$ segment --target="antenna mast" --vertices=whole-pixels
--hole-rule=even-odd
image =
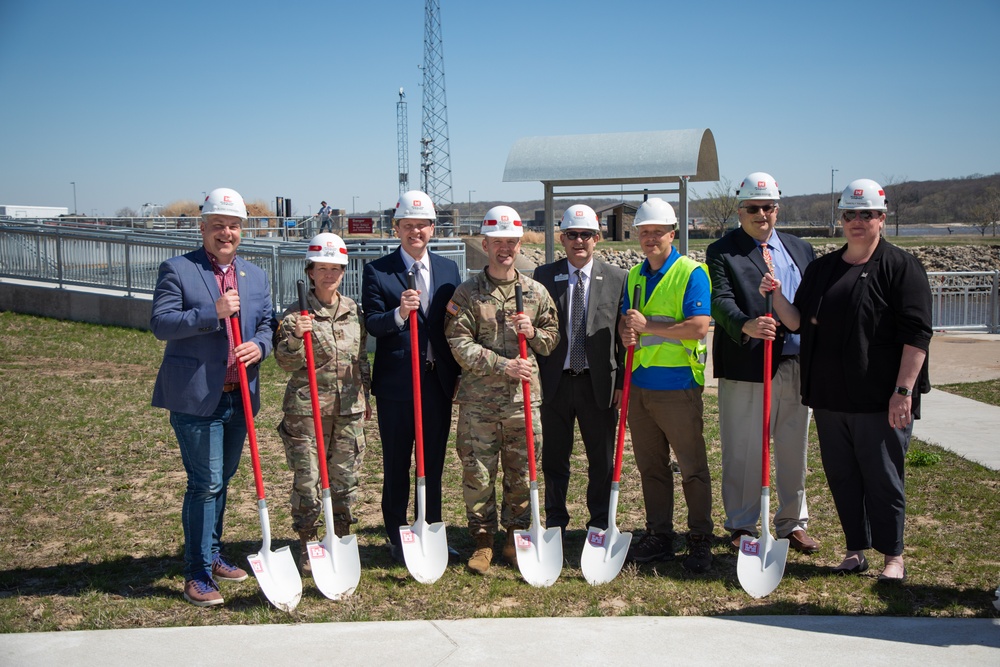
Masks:
[[[438,209],[449,209],[453,203],[443,54],[439,0],[425,0],[425,8],[422,123],[421,150],[421,189],[429,195]]]
[[[401,195],[409,190],[409,173],[407,103],[405,99],[404,89],[400,86],[399,93],[399,99],[397,103],[397,134],[398,156],[398,176],[399,194]]]

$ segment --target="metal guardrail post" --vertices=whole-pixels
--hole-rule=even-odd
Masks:
[[[132,244],[127,234],[125,234],[124,252],[125,274],[125,284],[127,296],[132,297],[132,278],[131,255],[131,250]]]
[[[1000,333],[1000,271],[995,271],[993,275],[993,280],[991,292],[992,313],[991,318],[990,332],[995,334]]]
[[[63,259],[61,233],[61,229],[57,228],[55,232],[56,238],[56,249],[57,271],[57,278],[60,289],[64,288],[63,279]]]

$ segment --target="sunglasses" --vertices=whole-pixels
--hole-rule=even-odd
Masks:
[[[873,219],[881,216],[881,212],[877,211],[843,211],[842,216],[845,221],[852,221],[859,217],[863,221],[868,222]]]
[[[596,232],[590,231],[568,231],[563,233],[563,235],[570,240],[573,241],[580,239],[587,241],[596,236]]]
[[[778,208],[777,205],[768,204],[766,205],[749,205],[740,207],[747,211],[747,213],[754,215],[762,211],[766,214],[769,214]]]

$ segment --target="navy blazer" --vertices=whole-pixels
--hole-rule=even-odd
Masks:
[[[768,269],[756,242],[742,227],[738,227],[707,247],[706,259],[712,282],[711,312],[715,322],[713,341],[713,377],[746,382],[763,382],[763,341],[743,334],[742,327],[748,321],[765,314],[765,301],[759,292],[760,282]],[[812,245],[798,237],[774,230],[803,277],[807,266],[816,258]],[[780,325],[777,338],[773,343],[772,376],[776,371],[782,352],[786,328]]]
[[[407,271],[400,248],[364,266],[362,280],[362,307],[368,333],[376,338],[376,348],[372,376],[372,392],[376,397],[391,400],[412,400],[412,374],[411,370],[409,320],[405,319],[403,328],[398,327],[395,320],[395,310],[399,307],[402,292],[407,289]],[[458,267],[454,261],[428,251],[433,277],[434,289],[426,315],[418,309],[417,314],[421,369],[425,363],[428,338],[433,349],[436,368],[434,375],[441,384],[445,396],[452,397],[460,369],[452,354],[444,333],[446,307],[458,285],[462,282]]]
[[[215,303],[221,294],[206,250],[202,247],[187,254],[169,259],[161,264],[153,300],[150,327],[156,338],[167,342],[153,391],[152,406],[199,416],[210,416],[217,408],[222,396],[228,358],[229,341],[226,329],[229,323],[217,317]],[[272,307],[269,282],[264,270],[237,256],[233,261],[241,307],[240,322],[243,342],[254,341],[260,346],[263,360],[272,350]],[[254,415],[259,410],[259,363],[246,368]]]
[[[620,316],[627,276],[627,272],[595,257],[587,295],[586,354],[595,400],[600,407],[611,407],[615,389],[621,389],[623,382],[625,349],[618,334],[617,323]],[[548,355],[537,355],[544,401],[554,396],[562,376],[570,338],[567,328],[569,271],[568,260],[564,259],[536,268],[532,277],[546,287],[557,307],[560,339],[554,350]]]

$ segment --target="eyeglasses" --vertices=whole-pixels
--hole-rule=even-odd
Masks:
[[[754,215],[762,211],[766,214],[769,214],[778,208],[778,206],[773,204],[769,204],[765,205],[749,205],[740,207],[747,211],[748,214]]]
[[[567,231],[562,234],[571,241],[575,241],[579,239],[587,241],[596,236],[596,232],[590,231]]]
[[[843,220],[848,221],[852,221],[859,217],[863,221],[868,222],[873,219],[881,216],[881,212],[877,211],[844,211],[842,214]]]

